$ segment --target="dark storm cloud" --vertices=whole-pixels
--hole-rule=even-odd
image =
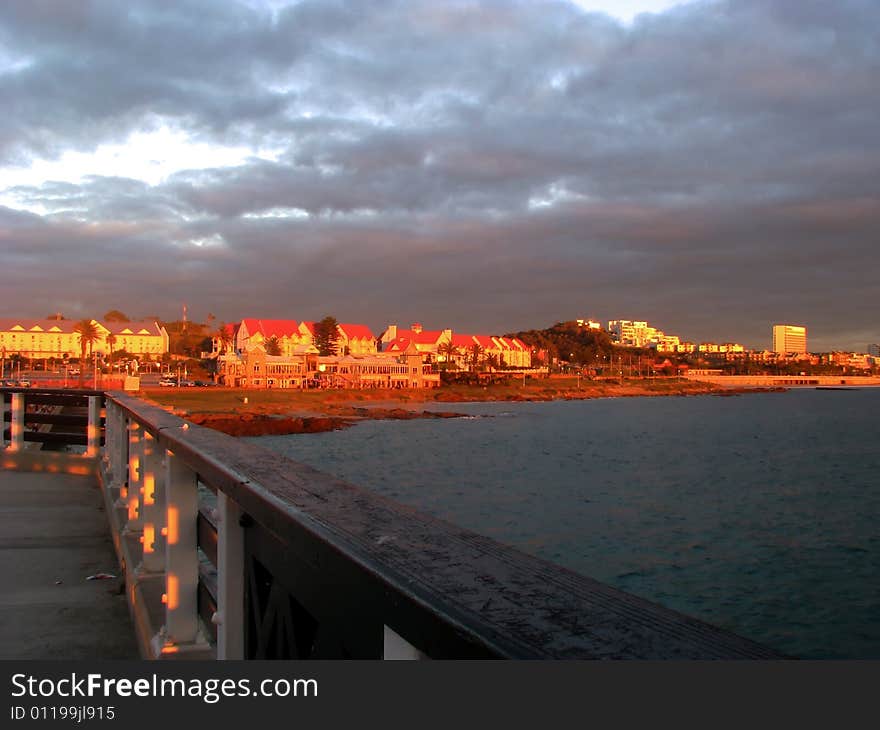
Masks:
[[[125,140],[131,132],[171,125],[201,142],[271,149],[274,154],[233,167],[181,171],[155,187],[120,176],[10,189],[4,198],[43,215],[0,208],[0,245],[22,283],[46,300],[67,284],[46,274],[45,261],[63,262],[70,282],[101,281],[70,300],[98,312],[114,307],[172,314],[181,300],[230,320],[244,315],[361,318],[376,326],[416,317],[437,326],[500,331],[544,325],[576,316],[643,318],[690,339],[735,340],[763,347],[773,321],[806,322],[815,346],[860,348],[880,337],[874,312],[880,177],[878,6],[872,0],[697,2],[626,25],[562,2],[300,2],[276,12],[230,2],[7,2],[0,5],[0,95],[10,113],[0,116],[0,166]]]

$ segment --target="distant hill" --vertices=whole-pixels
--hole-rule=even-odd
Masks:
[[[598,330],[578,325],[576,321],[558,322],[549,328],[508,333],[506,337],[517,337],[530,346],[539,349],[547,350],[549,357],[584,364],[594,363],[610,356],[619,349],[614,346],[606,330]],[[636,354],[632,348],[627,348],[628,354]]]

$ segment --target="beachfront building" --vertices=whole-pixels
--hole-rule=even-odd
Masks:
[[[377,341],[371,330],[366,325],[358,324],[344,323],[337,325],[338,338],[337,343],[337,352],[343,355],[348,354],[356,356],[373,355],[378,352]]]
[[[0,348],[7,358],[16,355],[32,360],[66,359],[79,357],[81,353],[81,342],[79,334],[75,330],[80,320],[52,319],[0,318]],[[104,322],[92,319],[98,338],[89,346],[88,354],[103,356],[122,350],[133,356],[148,356],[157,359],[169,351],[169,339],[165,328],[157,322]]]
[[[807,351],[807,334],[806,327],[797,325],[781,324],[775,324],[772,329],[772,348],[774,352],[781,354],[805,354]]]
[[[361,389],[366,388],[390,388],[399,389],[440,387],[440,375],[411,341],[403,351],[397,349],[369,355],[341,355],[321,357],[317,358],[317,368],[316,381],[322,387],[333,387]]]
[[[266,348],[270,341],[277,342],[281,356],[292,356],[303,347],[314,344],[314,322],[288,319],[271,319],[245,318],[236,326],[234,339],[236,352],[245,352],[248,348],[259,345]],[[346,323],[337,325],[337,354],[374,354],[377,350],[376,339],[370,330],[366,325]]]
[[[402,329],[395,325],[389,325],[380,338],[384,352],[403,352],[412,344],[425,358],[426,362],[453,364],[458,369],[466,370],[483,367],[487,361],[493,360],[499,365],[516,368],[531,368],[531,349],[517,338],[512,338],[479,334],[468,334],[454,333],[452,329],[434,330],[424,330],[420,323],[413,323],[409,329]]]
[[[297,349],[312,344],[312,334],[306,323],[288,319],[271,319],[245,318],[235,327],[234,340],[234,348],[236,352],[243,353],[258,346],[266,349],[270,341],[277,343],[282,357],[291,357]]]
[[[409,329],[400,328],[395,324],[389,325],[380,337],[383,352],[404,352],[411,343],[417,351],[424,355],[427,362],[445,362],[447,357],[443,354],[446,344],[452,340],[452,329],[436,330],[424,330],[421,324],[417,322],[411,325]]]
[[[304,388],[317,370],[318,350],[310,344],[292,346],[288,345],[283,355],[269,355],[261,343],[246,346],[243,351],[234,351],[230,349],[217,354],[216,377],[218,384],[229,387],[261,389],[282,388]]]

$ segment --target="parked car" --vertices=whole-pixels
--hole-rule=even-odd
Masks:
[[[183,387],[194,387],[196,386],[196,382],[191,380],[181,380],[180,382],[180,386]]]
[[[177,380],[174,378],[166,378],[168,377],[159,379],[159,385],[162,387],[177,387]]]
[[[22,379],[17,381],[16,385],[19,387],[30,388],[31,386],[31,381],[27,379]]]

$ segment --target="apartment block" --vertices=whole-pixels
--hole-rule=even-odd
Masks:
[[[777,353],[784,354],[805,354],[807,351],[807,332],[806,327],[798,325],[782,324],[775,324],[772,329],[772,350]]]

